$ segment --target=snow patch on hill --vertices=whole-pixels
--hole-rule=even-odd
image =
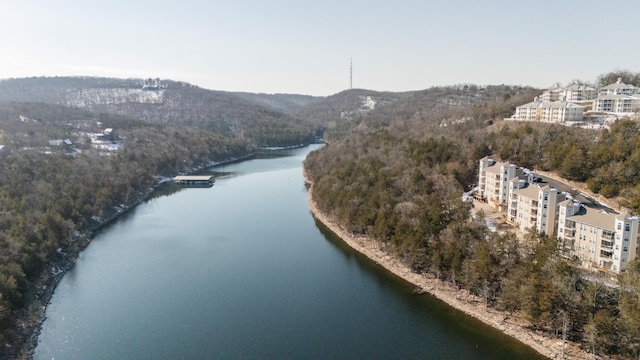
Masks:
[[[85,108],[89,108],[93,105],[110,105],[128,103],[149,103],[147,104],[161,103],[163,99],[164,90],[150,91],[140,89],[122,88],[92,88],[94,89],[67,90],[65,96],[66,100],[64,105]]]

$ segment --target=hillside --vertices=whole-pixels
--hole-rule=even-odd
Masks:
[[[528,101],[539,92],[535,89],[501,85],[484,87],[462,86],[427,89],[373,110],[338,128],[328,131],[331,141],[326,147],[309,155],[305,162],[305,170],[313,189],[313,201],[319,210],[350,236],[370,241],[416,273],[444,281],[467,299],[493,311],[500,311],[505,318],[519,318],[539,335],[543,334],[553,343],[565,337],[587,350],[603,356],[637,357],[640,311],[637,294],[640,288],[640,260],[630,262],[626,273],[619,278],[620,287],[629,291],[606,287],[593,273],[585,273],[573,259],[562,257],[558,252],[558,239],[532,231],[520,242],[513,233],[489,232],[482,215],[471,216],[471,204],[462,200],[461,194],[477,182],[479,159],[488,155],[534,169],[552,171],[567,179],[586,183],[589,189],[604,196],[619,196],[620,205],[640,213],[640,186],[637,181],[640,170],[640,126],[632,120],[620,120],[608,130],[595,131],[544,123],[508,123],[501,120],[512,114],[515,107]]]
[[[82,77],[57,77],[53,78],[37,78],[9,79],[0,81],[0,102],[38,102],[78,108],[97,113],[115,114],[156,124],[168,124],[176,126],[192,126],[211,131],[224,136],[244,139],[258,146],[290,146],[311,141],[315,134],[311,125],[274,107],[268,107],[229,92],[207,90],[185,83],[166,80],[159,81],[158,86],[150,86],[143,89],[144,79],[117,79]]]
[[[325,128],[333,128],[350,122],[361,115],[368,113],[375,109],[396,101],[406,96],[407,93],[378,92],[369,90],[357,89],[353,89],[340,92],[340,93],[323,98],[317,99],[298,109],[295,114],[309,122],[320,125]]]
[[[469,84],[440,87],[434,87],[423,90],[399,93],[379,92],[357,89],[345,91],[314,102],[299,109],[295,114],[327,130],[324,138],[331,139],[340,138],[354,132],[369,132],[377,129],[389,127],[412,136],[427,133],[449,125],[448,121],[463,122],[473,117],[471,112],[483,107],[491,107],[482,111],[483,117],[479,121],[493,120],[498,114],[509,116],[516,106],[525,102],[540,92],[530,87],[512,86],[478,86]],[[447,119],[453,116],[457,119]]]
[[[272,94],[258,93],[236,92],[234,94],[250,102],[254,103],[290,114],[294,113],[299,109],[315,101],[322,99],[322,97],[292,94]]]

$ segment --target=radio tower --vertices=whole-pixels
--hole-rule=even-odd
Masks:
[[[351,91],[352,87],[353,74],[352,57],[350,60],[350,77],[349,82],[350,80],[349,88]]]

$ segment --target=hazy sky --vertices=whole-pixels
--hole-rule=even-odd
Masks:
[[[382,91],[405,91],[460,83],[529,85],[546,88],[557,82],[565,84],[573,80],[594,81],[598,75],[618,69],[640,72],[640,48],[637,41],[640,0],[615,2],[588,0],[573,1],[463,0],[421,1],[295,0],[183,0],[177,1],[0,0],[0,78],[37,76],[82,75],[134,78],[157,77],[185,81],[214,90],[330,95],[349,88],[349,61],[353,57],[353,87]]]

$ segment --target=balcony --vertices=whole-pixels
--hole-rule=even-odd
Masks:
[[[600,257],[603,258],[608,259],[612,259],[613,257],[613,253],[614,252],[610,251],[601,250],[600,253]]]
[[[576,233],[575,229],[571,230],[565,229],[564,233],[564,237],[567,238],[574,238]]]
[[[603,232],[602,237],[602,239],[609,241],[614,241],[615,237],[615,233],[609,232]]]
[[[531,209],[531,215],[536,215],[538,214],[538,210],[534,208],[535,209]]]
[[[511,216],[516,217],[517,215],[517,210],[511,210],[510,213]]]
[[[613,249],[613,247],[614,243],[609,241],[602,240],[601,243],[601,247],[607,249]]]
[[[536,200],[532,200],[531,202],[531,206],[533,207],[537,207],[538,205],[538,201]]]

